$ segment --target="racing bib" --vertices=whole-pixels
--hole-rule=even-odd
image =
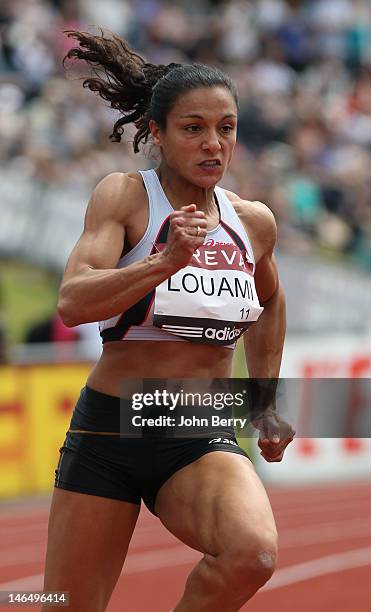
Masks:
[[[191,263],[161,283],[155,290],[154,315],[153,324],[170,333],[190,341],[220,345],[229,345],[238,339],[251,324],[257,320],[263,310],[259,303],[254,282],[253,266],[246,251],[241,251],[234,243],[216,243],[211,247],[207,242],[193,253]],[[161,248],[166,245],[157,245]]]

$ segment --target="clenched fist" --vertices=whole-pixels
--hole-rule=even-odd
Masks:
[[[261,454],[267,462],[280,462],[283,457],[284,451],[287,446],[293,439],[296,433],[290,424],[281,419],[274,409],[268,408],[252,421],[255,428],[259,430],[259,438],[258,445],[261,450]]]
[[[166,247],[163,254],[170,260],[175,269],[180,269],[186,266],[190,263],[193,253],[203,244],[207,231],[207,224],[205,212],[198,210],[196,204],[191,204],[176,211],[171,215]]]

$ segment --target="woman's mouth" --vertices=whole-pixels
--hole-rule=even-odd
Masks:
[[[197,165],[200,165],[198,166],[205,170],[210,171],[217,169],[221,167],[221,163],[220,160],[206,160]]]

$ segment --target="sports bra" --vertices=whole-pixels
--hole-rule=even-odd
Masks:
[[[203,245],[195,251],[189,264],[164,281],[123,313],[99,323],[103,343],[110,341],[126,341],[137,340],[191,342],[214,344],[233,349],[239,336],[258,318],[263,310],[259,303],[254,283],[255,261],[248,235],[232,204],[222,188],[215,186],[214,191],[219,210],[220,219],[218,226],[207,232]],[[146,230],[140,241],[118,261],[117,268],[125,267],[165,248],[171,215],[175,211],[166,196],[156,172],[152,170],[140,171],[148,197],[149,218]]]

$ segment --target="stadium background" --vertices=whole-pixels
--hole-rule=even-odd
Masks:
[[[371,7],[366,0],[316,0],[311,2],[259,0],[165,2],[161,0],[2,0],[0,7],[0,364],[0,530],[3,535],[0,551],[0,587],[39,588],[45,541],[48,498],[58,452],[77,393],[100,350],[95,324],[82,326],[73,332],[64,328],[55,313],[56,294],[67,256],[80,233],[87,201],[96,183],[109,172],[152,167],[149,156],[132,154],[130,129],[124,143],[112,143],[107,139],[117,114],[81,87],[73,72],[67,79],[60,62],[70,45],[62,30],[100,26],[116,31],[154,63],[201,62],[222,66],[236,82],[240,93],[239,141],[234,158],[222,185],[248,199],[266,202],[275,213],[279,234],[277,256],[288,303],[288,333],[281,375],[290,378],[368,378],[371,371],[371,177]],[[248,609],[265,611],[270,596],[289,596],[284,609],[316,605],[319,610],[332,603],[338,611],[366,611],[370,589],[363,577],[371,564],[371,490],[366,481],[371,472],[371,442],[365,435],[369,421],[369,395],[351,383],[337,418],[352,419],[348,438],[298,438],[288,450],[282,466],[255,462],[269,490],[279,525],[284,524],[283,549],[279,577]],[[174,543],[145,512],[128,563],[128,578],[121,580],[109,610],[117,611],[121,587],[131,612],[167,610],[179,595],[188,567],[196,557]],[[315,419],[320,431],[322,416],[299,393],[295,398],[298,419]],[[152,586],[154,596],[147,602],[134,599],[141,583]],[[241,351],[237,352],[235,376],[246,374]],[[169,568],[177,573],[168,583]],[[166,578],[168,589],[159,586]]]

